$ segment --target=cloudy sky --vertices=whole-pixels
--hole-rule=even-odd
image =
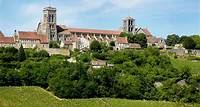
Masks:
[[[119,29],[122,24],[122,19],[128,16],[133,16],[136,20],[136,26],[141,27],[147,28],[156,36],[165,37],[169,34],[189,35],[194,34],[200,34],[200,0],[51,0],[50,5],[57,8],[57,23],[66,25],[72,27],[88,28],[103,29],[108,29],[115,30]],[[32,31],[36,29],[38,23],[42,18],[42,10],[44,7],[49,6],[49,0],[0,0],[0,30],[8,36],[13,34],[14,30],[27,31]]]

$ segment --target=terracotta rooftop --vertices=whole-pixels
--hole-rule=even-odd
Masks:
[[[14,39],[13,37],[0,37],[0,43],[5,44],[15,44]]]
[[[148,29],[146,28],[141,29],[144,31],[147,36],[148,37],[152,37],[152,35]]]
[[[117,43],[123,44],[128,43],[128,41],[127,37],[118,37],[116,40]]]
[[[90,29],[76,28],[69,28],[67,29],[71,32],[83,33],[87,33],[98,34],[102,34],[115,35],[120,35],[121,31],[108,30],[104,30]]]
[[[43,43],[48,43],[48,36],[44,35],[40,35],[36,33],[38,32],[29,32],[19,31],[19,39],[24,40],[40,40],[42,44]]]

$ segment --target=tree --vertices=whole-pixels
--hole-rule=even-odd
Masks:
[[[94,40],[90,45],[90,49],[93,51],[97,52],[101,50],[101,44],[96,40]]]
[[[120,37],[128,37],[130,34],[126,32],[121,32],[120,35]]]
[[[196,44],[192,38],[190,37],[189,37],[185,38],[185,40],[183,42],[183,47],[187,49],[194,49],[196,45]]]
[[[147,39],[145,34],[143,33],[133,35],[132,32],[130,35],[129,33],[128,39],[129,43],[136,43],[140,44],[142,48],[146,48],[147,46]]]
[[[115,42],[113,41],[111,41],[110,44],[110,46],[115,46]]]
[[[60,47],[56,41],[50,41],[49,46],[49,48],[60,48]]]
[[[145,34],[143,33],[139,33],[141,34],[136,34],[136,43],[140,44],[142,48],[146,48],[147,46],[147,39]]]
[[[49,53],[47,51],[43,50],[42,50],[40,51],[39,51],[35,54],[38,54],[35,56],[40,57],[42,58],[43,57],[49,57]]]
[[[195,48],[196,49],[200,49],[200,36],[198,35],[192,35],[191,37],[194,41],[196,45]]]
[[[26,56],[23,46],[21,45],[18,52],[18,60],[21,62],[25,60],[26,60]]]
[[[180,40],[180,37],[178,35],[174,34],[170,35],[167,36],[166,44],[169,46],[175,46],[175,44],[178,44]]]

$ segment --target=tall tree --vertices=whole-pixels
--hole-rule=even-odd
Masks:
[[[26,60],[26,56],[23,46],[21,45],[18,52],[18,60],[21,62],[25,60]]]
[[[134,34],[136,35],[130,34],[129,33],[128,39],[129,43],[136,43],[140,44],[142,48],[146,48],[147,46],[147,39],[145,34],[143,33],[139,33],[141,34]]]
[[[183,47],[187,49],[194,49],[196,45],[196,44],[192,38],[191,37],[187,37],[184,41],[183,43]]]
[[[174,34],[170,35],[167,36],[166,44],[169,46],[175,46],[175,44],[178,44],[180,40],[180,37],[178,35]]]
[[[94,40],[90,45],[90,49],[93,51],[97,52],[101,50],[101,44],[96,40]]]

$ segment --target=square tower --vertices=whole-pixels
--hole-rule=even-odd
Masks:
[[[123,32],[134,33],[135,31],[135,19],[133,19],[133,18],[129,16],[130,17],[125,18],[123,21]]]
[[[47,7],[43,9],[43,18],[42,23],[41,21],[38,27],[38,33],[48,35],[49,40],[57,41],[58,40],[57,36],[57,32],[56,23],[57,25],[56,18],[56,8],[51,7]]]

